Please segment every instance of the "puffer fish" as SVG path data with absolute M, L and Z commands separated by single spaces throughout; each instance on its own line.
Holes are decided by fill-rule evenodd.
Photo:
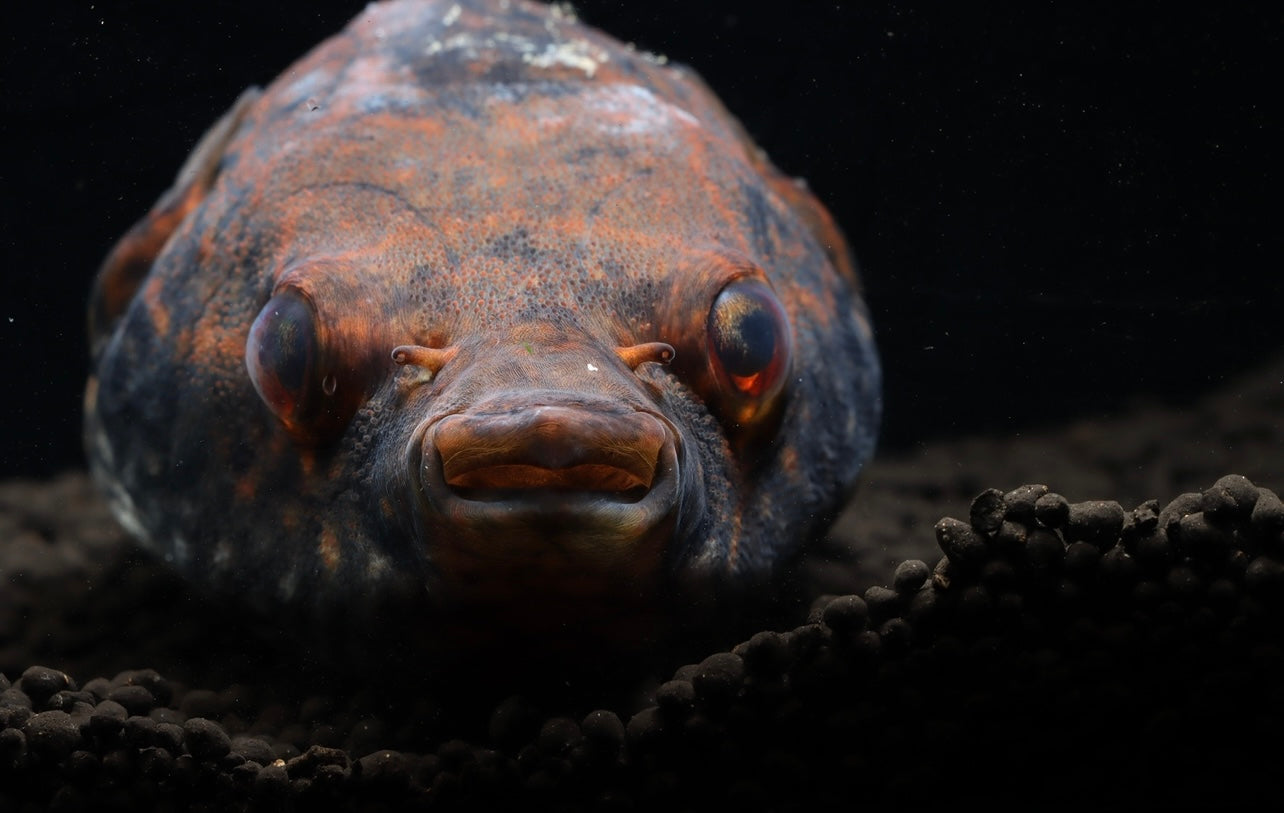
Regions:
M 248 89 L 199 143 L 173 185 L 107 255 L 90 300 L 91 374 L 86 388 L 85 437 L 92 470 L 125 528 L 192 580 L 263 605 L 339 616 L 372 606 L 422 606 L 517 630 L 561 630 L 647 617 L 679 595 L 726 594 L 763 581 L 825 528 L 874 449 L 881 408 L 880 365 L 855 266 L 835 222 L 803 184 L 778 172 L 695 74 L 583 25 L 566 9 L 520 0 L 397 0 L 373 4 L 262 90 Z

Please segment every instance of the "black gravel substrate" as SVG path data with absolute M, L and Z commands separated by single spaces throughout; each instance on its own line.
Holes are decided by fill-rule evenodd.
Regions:
M 151 809 L 306 810 L 333 805 L 358 809 L 490 809 L 501 803 L 564 809 L 824 809 L 852 803 L 893 808 L 968 801 L 1063 807 L 1143 807 L 1246 803 L 1272 798 L 1281 788 L 1279 726 L 1284 717 L 1284 509 L 1277 494 L 1229 474 L 1204 491 L 1130 508 L 1111 501 L 1072 502 L 1038 484 L 978 495 L 967 520 L 946 517 L 936 524 L 940 562 L 904 561 L 888 585 L 816 601 L 806 622 L 790 630 L 759 632 L 743 643 L 676 670 L 640 710 L 547 707 L 515 695 L 495 705 L 475 738 L 434 739 L 443 699 L 309 696 L 297 703 L 267 702 L 246 685 L 215 691 L 185 686 L 150 669 L 124 671 L 111 678 L 74 676 L 39 665 L 0 680 L 0 810 L 121 810 Z M 398 710 L 392 719 L 370 714 L 378 706 Z

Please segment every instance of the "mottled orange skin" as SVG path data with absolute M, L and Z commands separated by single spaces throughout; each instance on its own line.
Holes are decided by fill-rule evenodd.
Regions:
M 372 6 L 260 93 L 248 93 L 222 121 L 157 208 L 118 245 L 101 271 L 91 308 L 95 368 L 87 390 L 87 441 L 93 465 L 125 523 L 184 572 L 256 599 L 331 608 L 389 599 L 486 608 L 504 623 L 521 623 L 533 598 L 555 622 L 651 607 L 678 588 L 713 589 L 762 577 L 825 525 L 873 448 L 879 409 L 879 369 L 853 266 L 829 216 L 805 189 L 772 168 L 694 74 L 639 53 L 547 7 L 527 2 L 406 0 Z M 759 280 L 788 320 L 774 347 L 788 354 L 774 390 L 745 395 L 720 380 L 707 333 L 715 298 L 736 281 Z M 251 327 L 270 299 L 287 289 L 313 309 L 320 365 L 305 391 L 266 385 L 280 403 L 322 405 L 278 415 L 255 390 Z M 506 464 L 457 476 L 436 457 L 476 446 Z M 673 492 L 646 518 L 623 505 L 648 488 Z M 477 482 L 503 491 L 493 504 L 456 499 Z M 580 472 L 550 474 L 565 451 Z M 593 491 L 634 486 L 627 501 Z

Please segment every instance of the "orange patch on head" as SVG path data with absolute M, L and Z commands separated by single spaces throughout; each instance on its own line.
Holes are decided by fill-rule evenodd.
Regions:
M 318 551 L 323 566 L 332 574 L 337 571 L 341 557 L 341 547 L 339 539 L 330 528 L 324 528 L 321 533 Z
M 164 285 L 164 281 L 159 275 L 149 279 L 143 291 L 143 300 L 146 304 L 148 314 L 158 335 L 168 335 L 170 326 L 170 316 L 169 309 L 161 302 L 161 295 Z
M 781 450 L 779 458 L 782 471 L 792 480 L 799 480 L 801 472 L 797 451 L 793 446 L 786 446 Z

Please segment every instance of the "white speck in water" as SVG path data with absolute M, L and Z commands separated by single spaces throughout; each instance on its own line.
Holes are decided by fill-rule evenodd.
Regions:
M 587 363 L 586 366 L 588 371 L 592 372 L 596 372 L 599 368 L 591 363 Z
M 444 16 L 442 21 L 444 26 L 449 26 L 458 20 L 461 13 L 461 8 L 459 4 L 454 4 L 447 12 Z

